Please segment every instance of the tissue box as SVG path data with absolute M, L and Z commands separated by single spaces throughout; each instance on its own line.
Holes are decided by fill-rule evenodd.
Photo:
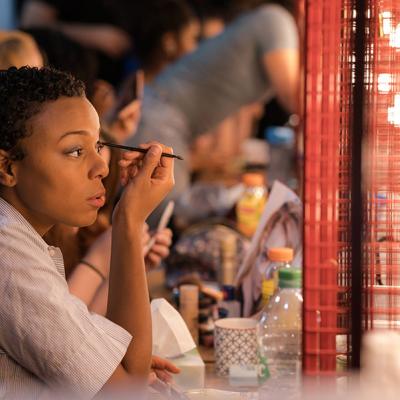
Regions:
M 168 359 L 181 369 L 180 374 L 174 375 L 174 380 L 178 386 L 186 390 L 204 388 L 205 380 L 205 365 L 197 349 L 194 349 L 190 351 L 183 354 L 182 356 L 170 358 Z

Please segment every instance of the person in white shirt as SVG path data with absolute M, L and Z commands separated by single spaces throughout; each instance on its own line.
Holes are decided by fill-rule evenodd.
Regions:
M 42 237 L 56 222 L 72 226 L 84 226 L 92 224 L 106 197 L 102 180 L 108 173 L 108 166 L 100 154 L 98 115 L 84 94 L 84 85 L 68 74 L 48 68 L 13 67 L 0 73 L 0 295 L 0 391 L 5 398 L 40 398 L 54 390 L 60 390 L 75 398 L 91 398 L 101 391 L 135 385 L 136 390 L 147 386 L 150 368 L 171 370 L 171 365 L 151 356 L 151 318 L 141 238 L 145 221 L 149 214 L 172 188 L 174 183 L 172 159 L 161 157 L 161 152 L 172 152 L 171 148 L 154 143 L 143 145 L 147 154 L 126 152 L 120 162 L 123 173 L 122 180 L 125 188 L 113 215 L 112 249 L 108 303 L 106 317 L 90 313 L 82 301 L 70 294 L 65 278 L 62 255 L 59 249 L 47 245 Z

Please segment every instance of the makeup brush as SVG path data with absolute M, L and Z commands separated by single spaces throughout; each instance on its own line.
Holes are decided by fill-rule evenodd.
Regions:
M 112 147 L 121 149 L 129 151 L 134 151 L 142 153 L 147 153 L 148 149 L 139 148 L 137 147 L 133 147 L 122 145 L 112 143 L 104 142 L 100 142 L 100 144 L 108 147 Z M 162 157 L 174 158 L 180 160 L 185 160 L 181 156 L 173 154 L 167 153 L 162 153 Z

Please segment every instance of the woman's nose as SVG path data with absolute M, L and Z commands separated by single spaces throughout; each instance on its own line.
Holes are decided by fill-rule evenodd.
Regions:
M 91 174 L 90 178 L 98 178 L 102 179 L 106 177 L 109 173 L 109 168 L 108 164 L 105 160 L 100 154 L 96 154 L 96 156 L 94 160 L 94 164 L 91 169 Z

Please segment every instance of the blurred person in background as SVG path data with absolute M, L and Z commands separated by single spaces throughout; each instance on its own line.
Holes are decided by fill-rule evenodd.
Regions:
M 43 67 L 43 57 L 34 39 L 28 34 L 21 31 L 14 30 L 14 31 L 0 31 L 0 69 L 7 69 L 12 66 L 20 67 L 25 65 L 35 67 Z
M 202 43 L 196 51 L 182 58 L 163 71 L 146 90 L 143 102 L 142 116 L 137 135 L 128 141 L 129 144 L 156 139 L 172 145 L 176 153 L 186 158 L 185 162 L 177 163 L 175 171 L 176 185 L 172 197 L 177 198 L 190 184 L 190 147 L 197 137 L 214 128 L 226 118 L 237 112 L 240 108 L 258 101 L 265 101 L 276 95 L 281 104 L 290 112 L 295 112 L 297 105 L 299 74 L 298 32 L 292 12 L 293 4 L 277 1 L 250 1 L 248 8 L 253 10 L 236 19 L 219 35 Z M 150 225 L 155 226 L 161 212 L 162 206 L 151 216 Z
M 113 84 L 120 82 L 124 72 L 124 61 L 132 46 L 132 36 L 131 32 L 133 15 L 135 10 L 135 2 L 127 0 L 100 1 L 94 0 L 24 0 L 22 6 L 20 20 L 22 28 L 32 28 L 47 27 L 61 32 L 79 43 L 96 51 L 99 58 L 99 77 Z
M 186 0 L 149 0 L 138 5 L 138 10 L 136 14 L 140 17 L 134 21 L 133 30 L 135 46 L 135 51 L 140 63 L 140 67 L 144 72 L 146 84 L 150 82 L 169 64 L 174 62 L 184 55 L 193 51 L 196 49 L 200 33 L 200 25 L 196 16 Z
M 198 180 L 212 182 L 236 182 L 242 163 L 242 147 L 245 140 L 251 137 L 257 121 L 261 118 L 261 102 L 255 102 L 242 108 L 238 111 L 224 120 L 213 129 L 196 137 L 190 147 L 190 167 L 192 174 L 192 181 Z M 218 1 L 210 0 L 192 0 L 191 2 L 199 16 L 201 23 L 201 39 L 206 40 L 221 34 L 227 25 L 254 6 L 253 0 L 222 0 Z
M 45 57 L 45 64 L 53 67 L 59 70 L 67 71 L 85 83 L 86 94 L 100 116 L 102 127 L 110 136 L 118 138 L 122 137 L 126 139 L 136 128 L 136 124 L 140 110 L 140 103 L 133 98 L 125 101 L 122 107 L 119 107 L 119 98 L 113 85 L 109 82 L 100 78 L 99 71 L 99 61 L 94 50 L 82 45 L 78 42 L 70 38 L 61 32 L 50 28 L 30 28 L 25 30 L 34 37 Z M 136 77 L 133 75 L 133 84 L 136 84 Z

